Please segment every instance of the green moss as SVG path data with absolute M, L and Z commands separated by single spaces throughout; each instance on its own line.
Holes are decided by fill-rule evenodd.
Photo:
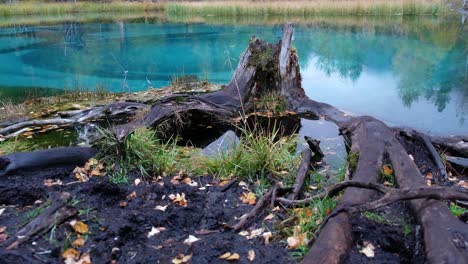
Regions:
M 351 152 L 348 154 L 347 161 L 349 168 L 351 171 L 355 171 L 356 170 L 359 159 L 359 152 L 355 151 L 353 152 Z

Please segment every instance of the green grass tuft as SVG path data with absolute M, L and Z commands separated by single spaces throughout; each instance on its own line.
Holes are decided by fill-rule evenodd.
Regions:
M 133 171 L 138 171 L 145 178 L 166 174 L 170 174 L 174 172 L 180 151 L 175 140 L 169 140 L 164 142 L 156 137 L 156 132 L 148 128 L 140 128 L 126 138 L 124 142 L 119 142 L 111 132 L 102 130 L 103 138 L 101 145 L 99 156 L 106 164 L 112 168 L 110 172 L 110 180 L 114 183 L 123 184 L 128 182 L 128 175 Z
M 241 129 L 242 135 L 239 144 L 229 153 L 223 153 L 213 158 L 201 157 L 197 157 L 194 161 L 194 169 L 200 173 L 207 172 L 217 176 L 222 179 L 237 177 L 241 179 L 249 179 L 254 181 L 267 175 L 270 174 L 274 177 L 283 179 L 286 184 L 293 183 L 296 171 L 301 157 L 295 153 L 296 143 L 296 138 L 293 136 L 287 136 L 281 137 L 279 129 L 274 126 L 272 130 L 259 128 L 249 129 Z

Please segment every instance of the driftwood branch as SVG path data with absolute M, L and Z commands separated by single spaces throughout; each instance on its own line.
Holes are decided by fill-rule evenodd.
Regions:
M 29 120 L 10 125 L 0 129 L 0 134 L 4 138 L 10 138 L 13 136 L 19 135 L 21 130 L 26 131 L 26 128 L 33 126 L 56 125 L 62 126 L 69 125 L 96 120 L 104 118 L 110 118 L 125 114 L 126 115 L 133 114 L 137 110 L 146 107 L 145 104 L 130 102 L 117 102 L 105 106 L 101 106 L 76 112 L 69 112 L 65 114 L 66 118 L 61 117 L 49 119 Z
M 427 135 L 421 133 L 417 133 L 417 135 L 424 143 L 432 158 L 440 173 L 444 180 L 448 181 L 448 176 L 446 168 L 444 164 L 441 159 L 439 154 L 435 148 Z
M 273 192 L 277 190 L 277 185 L 276 185 L 272 188 L 259 199 L 253 209 L 247 214 L 243 216 L 237 224 L 232 227 L 235 231 L 237 231 L 241 229 L 247 224 L 254 218 L 256 217 L 263 208 L 265 204 L 269 201 L 273 194 Z
M 53 193 L 52 204 L 42 213 L 21 229 L 9 239 L 4 243 L 7 245 L 6 249 L 9 250 L 17 248 L 20 244 L 29 240 L 33 236 L 42 234 L 50 230 L 53 226 L 61 223 L 72 216 L 77 214 L 77 210 L 73 208 L 67 206 L 67 203 L 70 198 L 71 197 L 69 193 Z

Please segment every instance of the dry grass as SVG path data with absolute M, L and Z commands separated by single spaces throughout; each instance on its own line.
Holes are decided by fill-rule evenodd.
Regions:
M 165 5 L 165 11 L 170 14 L 230 16 L 249 15 L 290 15 L 305 16 L 322 14 L 320 15 L 437 15 L 445 12 L 446 8 L 443 0 L 313 0 L 309 1 L 289 1 L 285 2 L 273 1 L 260 2 L 242 1 L 212 1 L 190 2 L 170 2 Z
M 28 15 L 41 14 L 46 15 L 71 13 L 90 12 L 123 12 L 127 13 L 136 12 L 159 11 L 163 10 L 164 4 L 161 2 L 156 3 L 148 2 L 125 2 L 115 1 L 117 2 L 104 3 L 88 2 L 66 3 L 47 3 L 27 2 L 23 2 L 11 4 L 0 4 L 0 16 Z
M 24 116 L 26 116 L 27 111 L 25 105 L 23 104 L 14 104 L 11 100 L 7 98 L 8 99 L 0 99 L 0 110 L 1 114 L 0 117 L 0 121 L 14 120 L 20 118 Z

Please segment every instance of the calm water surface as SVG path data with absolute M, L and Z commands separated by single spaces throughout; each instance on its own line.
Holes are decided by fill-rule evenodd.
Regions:
M 303 78 L 303 85 L 309 97 L 334 105 L 350 113 L 371 115 L 386 121 L 389 125 L 409 126 L 434 134 L 468 134 L 468 26 L 455 19 L 420 18 L 416 19 L 389 18 L 384 21 L 345 18 L 335 20 L 303 22 L 295 26 L 294 45 L 298 50 Z M 224 83 L 229 82 L 232 72 L 229 60 L 235 68 L 239 54 L 246 48 L 252 34 L 271 41 L 277 41 L 282 35 L 282 25 L 227 25 L 196 23 L 163 23 L 155 19 L 132 19 L 118 21 L 85 23 L 70 21 L 57 24 L 37 25 L 17 25 L 0 28 L 0 91 L 3 95 L 22 97 L 34 88 L 57 89 L 73 89 L 77 87 L 88 89 L 103 86 L 113 91 L 131 90 L 135 91 L 147 89 L 150 85 L 160 88 L 170 83 L 176 75 L 195 75 L 213 82 Z

